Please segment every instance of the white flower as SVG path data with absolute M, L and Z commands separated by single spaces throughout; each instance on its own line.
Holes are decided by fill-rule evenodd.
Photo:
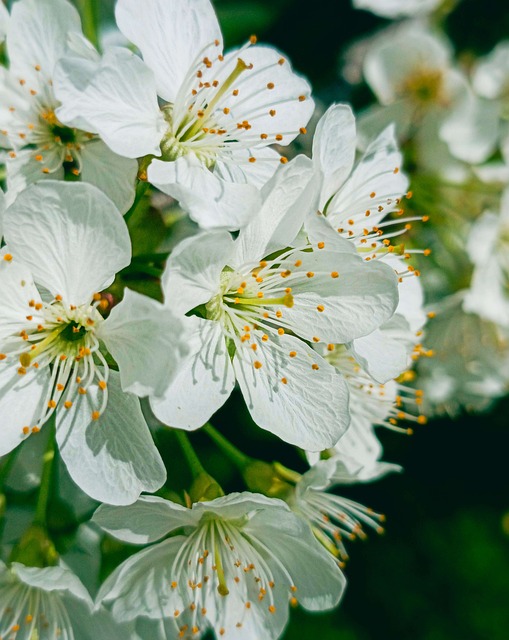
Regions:
M 410 357 L 425 319 L 423 311 L 423 296 L 416 270 L 406 264 L 404 258 L 409 259 L 413 252 L 405 251 L 402 244 L 393 246 L 391 241 L 406 231 L 410 223 L 421 218 L 403 218 L 402 199 L 408 188 L 408 180 L 401 170 L 402 157 L 395 142 L 393 127 L 386 129 L 370 144 L 358 164 L 354 166 L 357 136 L 354 115 L 347 105 L 332 105 L 319 122 L 313 143 L 313 160 L 315 179 L 320 186 L 319 211 L 308 216 L 306 224 L 309 239 L 313 243 L 325 238 L 332 246 L 347 242 L 369 263 L 383 261 L 394 270 L 399 276 L 399 304 L 395 315 L 374 331 L 355 340 L 348 346 L 357 361 L 377 381 L 383 383 L 397 376 L 407 369 L 410 363 Z M 400 213 L 400 218 L 384 220 L 388 215 L 395 212 Z
M 380 16 L 388 18 L 397 18 L 424 15 L 430 13 L 439 7 L 443 0 L 353 0 L 353 4 L 355 8 L 368 10 Z
M 144 497 L 129 508 L 100 507 L 93 519 L 107 532 L 124 541 L 137 544 L 152 543 L 177 530 L 182 532 L 134 555 L 120 566 L 106 581 L 99 594 L 98 601 L 111 604 L 113 616 L 122 621 L 144 616 L 154 619 L 174 617 L 183 637 L 196 637 L 210 626 L 220 638 L 273 639 L 280 637 L 287 622 L 289 602 L 295 599 L 305 608 L 311 610 L 328 610 L 338 603 L 346 582 L 336 563 L 314 538 L 308 525 L 296 515 L 281 501 L 250 493 L 228 495 L 209 502 L 195 503 L 191 509 L 154 497 Z
M 111 284 L 117 271 L 129 264 L 131 253 L 128 231 L 120 213 L 102 192 L 88 184 L 47 181 L 28 187 L 7 210 L 4 217 L 4 231 L 7 245 L 0 254 L 0 289 L 3 302 L 0 308 L 0 407 L 3 427 L 0 455 L 7 453 L 56 414 L 57 438 L 62 456 L 75 482 L 95 499 L 122 504 L 132 502 L 142 490 L 156 490 L 164 482 L 165 472 L 160 457 L 152 442 L 137 399 L 121 391 L 120 380 L 125 391 L 158 393 L 158 387 L 165 388 L 178 363 L 181 350 L 173 337 L 181 324 L 162 305 L 133 292 L 126 292 L 125 298 L 105 321 L 99 311 L 101 296 L 97 293 Z M 115 357 L 121 374 L 110 370 L 101 348 L 102 342 Z
M 419 385 L 424 391 L 424 398 L 427 412 L 455 415 L 463 407 L 469 410 L 481 411 L 486 409 L 496 399 L 507 393 L 509 377 L 509 339 L 507 333 L 495 324 L 482 319 L 477 313 L 465 312 L 462 306 L 466 292 L 462 291 L 441 301 L 433 308 L 436 316 L 427 326 L 426 344 L 433 350 L 434 356 L 420 360 L 417 367 Z
M 374 128 L 379 130 L 392 121 L 397 124 L 398 135 L 402 138 L 413 136 L 417 124 L 417 153 L 421 145 L 427 148 L 430 127 L 438 138 L 447 144 L 452 154 L 459 159 L 474 164 L 484 161 L 492 153 L 498 133 L 497 111 L 486 101 L 480 100 L 473 92 L 463 74 L 453 67 L 449 43 L 421 25 L 411 24 L 399 28 L 391 39 L 377 41 L 367 54 L 364 63 L 364 74 L 367 82 L 384 108 L 374 107 L 365 114 L 362 125 L 366 132 L 372 135 Z
M 473 86 L 476 92 L 481 96 L 490 100 L 501 100 L 503 111 L 507 114 L 507 88 L 509 80 L 509 41 L 502 41 L 496 45 L 492 52 L 480 60 L 477 64 L 473 74 Z
M 108 640 L 120 640 L 125 638 L 125 632 L 115 624 L 108 613 L 104 611 L 94 612 L 94 606 L 89 594 L 77 577 L 67 568 L 58 566 L 45 568 L 31 567 L 15 562 L 9 567 L 0 561 L 0 637 L 6 640 L 48 640 L 53 637 L 63 640 L 93 640 L 97 638 L 108 638 Z
M 315 198 L 309 159 L 299 157 L 278 173 L 267 187 L 263 206 L 235 241 L 226 231 L 218 231 L 183 241 L 171 255 L 162 281 L 166 302 L 193 331 L 189 344 L 190 352 L 186 362 L 162 398 L 151 400 L 152 410 L 161 421 L 178 428 L 195 429 L 204 424 L 229 396 L 237 379 L 255 423 L 291 443 L 313 451 L 334 445 L 349 423 L 347 388 L 341 377 L 310 345 L 343 343 L 370 333 L 391 317 L 398 302 L 396 276 L 391 268 L 377 262 L 366 263 L 356 255 L 347 241 L 340 238 L 341 246 L 320 242 L 295 246 L 294 241 Z
M 297 480 L 294 492 L 288 498 L 289 507 L 309 522 L 316 537 L 326 549 L 343 562 L 349 558 L 343 542 L 345 538 L 353 541 L 356 537 L 365 538 L 364 524 L 378 532 L 382 534 L 384 517 L 371 509 L 349 499 L 327 492 L 336 486 L 367 482 L 380 478 L 392 471 L 401 471 L 401 467 L 393 464 L 381 463 L 367 471 L 361 464 L 347 456 L 336 456 L 327 460 L 320 460 Z
M 480 317 L 509 329 L 509 192 L 507 188 L 503 195 L 498 215 L 492 212 L 485 212 L 472 226 L 468 240 L 467 249 L 474 268 L 470 289 L 465 296 L 464 307 L 466 311 L 477 313 Z
M 44 178 L 63 179 L 66 173 L 79 176 L 80 180 L 93 184 L 106 193 L 122 212 L 126 212 L 134 200 L 134 187 L 138 163 L 115 154 L 95 135 L 83 130 L 62 124 L 55 113 L 60 104 L 54 94 L 53 81 L 55 66 L 59 58 L 70 54 L 67 48 L 68 40 L 82 42 L 80 19 L 76 10 L 67 0 L 18 0 L 13 5 L 6 43 L 10 61 L 9 69 L 0 69 L 0 129 L 4 135 L 0 145 L 10 148 L 7 164 L 9 195 L 13 196 L 30 184 Z M 89 45 L 81 44 L 80 53 L 88 58 L 99 55 Z
M 201 226 L 237 229 L 247 223 L 248 205 L 259 198 L 257 187 L 261 187 L 275 171 L 281 158 L 269 145 L 290 143 L 305 126 L 314 111 L 308 83 L 293 73 L 286 58 L 274 49 L 264 46 L 251 47 L 254 37 L 242 48 L 223 55 L 222 38 L 218 22 L 209 0 L 153 0 L 144 3 L 141 10 L 138 0 L 119 0 L 115 9 L 119 28 L 141 51 L 144 62 L 126 50 L 118 49 L 106 53 L 98 69 L 89 69 L 82 59 L 62 59 L 56 81 L 57 95 L 63 103 L 57 114 L 64 122 L 81 121 L 103 138 L 113 151 L 130 158 L 145 156 L 155 157 L 147 168 L 148 180 L 165 192 L 177 198 Z

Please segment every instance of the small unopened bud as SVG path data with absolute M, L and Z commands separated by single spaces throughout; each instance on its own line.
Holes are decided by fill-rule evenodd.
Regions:
M 210 501 L 223 496 L 224 493 L 221 487 L 213 477 L 204 472 L 199 474 L 194 480 L 191 486 L 189 493 L 192 503 Z

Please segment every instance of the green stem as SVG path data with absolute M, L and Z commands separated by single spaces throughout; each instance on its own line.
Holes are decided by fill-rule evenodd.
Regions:
M 21 445 L 20 445 L 9 454 L 7 459 L 2 466 L 0 470 L 0 493 L 2 493 L 4 485 L 13 467 L 18 455 L 21 450 Z
M 191 470 L 192 475 L 195 478 L 202 474 L 207 474 L 199 459 L 187 435 L 184 431 L 175 428 L 173 431 L 181 447 Z
M 79 7 L 82 19 L 84 36 L 99 50 L 100 49 L 99 42 L 98 26 L 99 24 L 99 0 L 79 0 Z
M 203 426 L 203 430 L 216 444 L 227 457 L 241 470 L 242 470 L 254 460 L 243 453 L 213 427 L 211 424 L 208 423 Z
M 40 487 L 37 502 L 34 523 L 43 527 L 46 527 L 47 509 L 51 491 L 52 478 L 53 472 L 53 464 L 55 457 L 56 434 L 54 418 L 51 418 L 46 427 L 49 431 L 48 441 L 43 459 L 43 468 Z
M 149 187 L 149 183 L 145 181 L 139 181 L 136 188 L 136 193 L 135 198 L 133 204 L 129 210 L 124 217 L 126 224 L 137 210 L 141 201 L 142 201 L 145 194 Z

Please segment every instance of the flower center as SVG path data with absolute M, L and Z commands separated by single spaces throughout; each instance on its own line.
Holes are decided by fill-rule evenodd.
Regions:
M 5 353 L 0 354 L 0 360 L 13 363 L 17 360 L 19 364 L 17 371 L 18 376 L 35 375 L 48 368 L 50 373 L 48 389 L 36 426 L 23 426 L 23 432 L 26 436 L 31 432 L 38 431 L 54 412 L 58 405 L 62 405 L 66 409 L 70 409 L 78 395 L 87 395 L 87 388 L 95 382 L 103 393 L 96 409 L 92 413 L 92 419 L 97 420 L 105 409 L 107 402 L 107 388 L 108 366 L 99 349 L 99 341 L 96 334 L 97 327 L 103 320 L 97 309 L 97 303 L 87 304 L 81 306 L 65 305 L 59 295 L 50 303 L 28 301 L 29 313 L 26 317 L 27 324 L 24 329 L 7 343 Z
M 198 87 L 191 90 L 192 100 L 185 111 L 181 109 L 179 103 L 166 105 L 162 110 L 169 127 L 167 132 L 161 143 L 161 148 L 164 160 L 173 161 L 189 153 L 193 153 L 205 164 L 211 168 L 214 164 L 218 147 L 222 146 L 228 130 L 221 125 L 220 120 L 228 113 L 228 109 L 217 112 L 219 103 L 227 94 L 234 83 L 245 70 L 252 68 L 239 58 L 235 67 L 222 82 L 215 80 L 211 82 L 205 82 L 199 81 Z M 198 71 L 196 75 L 198 79 L 202 78 L 202 72 Z M 203 62 L 207 65 L 210 61 L 206 57 Z
M 47 637 L 61 637 L 70 638 L 74 637 L 69 616 L 58 596 L 51 594 L 40 589 L 32 588 L 20 582 L 16 576 L 15 571 L 11 570 L 8 575 L 8 579 L 0 583 L 0 637 L 6 640 L 14 640 L 18 638 L 25 638 L 29 640 L 40 640 Z
M 438 69 L 424 68 L 419 68 L 412 73 L 403 83 L 400 89 L 400 93 L 404 98 L 408 98 L 418 107 L 428 107 L 433 104 L 442 104 L 445 98 L 444 91 L 444 80 L 442 71 Z
M 285 588 L 292 597 L 296 590 L 289 575 L 285 584 L 277 584 L 270 566 L 270 554 L 265 550 L 262 542 L 255 539 L 253 535 L 246 536 L 242 525 L 248 520 L 236 521 L 227 521 L 207 513 L 182 546 L 171 566 L 175 581 L 171 582 L 171 590 L 177 590 L 186 610 L 177 610 L 173 613 L 177 623 L 185 618 L 187 625 L 179 628 L 185 632 L 190 626 L 196 635 L 203 627 L 208 614 L 214 616 L 213 622 L 222 637 L 226 632 L 228 625 L 235 625 L 233 630 L 240 630 L 246 623 L 246 619 L 256 607 L 266 608 L 272 615 L 276 611 L 274 593 L 276 588 Z M 236 623 L 232 618 L 232 614 L 238 615 Z M 254 600 L 250 601 L 248 596 L 253 596 Z M 226 611 L 227 607 L 233 607 L 230 611 Z M 239 601 L 244 604 L 239 608 Z

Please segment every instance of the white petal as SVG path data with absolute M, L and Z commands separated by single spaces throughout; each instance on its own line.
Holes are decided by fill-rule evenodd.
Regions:
M 146 3 L 141 12 L 138 0 L 118 0 L 116 7 L 116 21 L 123 34 L 138 47 L 142 54 L 145 62 L 155 73 L 159 95 L 168 102 L 174 102 L 178 91 L 191 65 L 203 49 L 219 40 L 217 54 L 221 53 L 222 38 L 220 28 L 212 4 L 207 0 L 152 0 Z
M 193 325 L 186 342 L 190 352 L 182 363 L 179 372 L 162 397 L 158 398 L 151 398 L 151 408 L 158 419 L 169 426 L 185 429 L 197 429 L 207 422 L 229 397 L 233 389 L 235 380 L 231 363 L 222 329 L 218 323 L 193 317 L 186 320 Z
M 353 0 L 353 4 L 355 8 L 369 10 L 378 15 L 389 18 L 398 18 L 426 14 L 439 6 L 442 0 Z
M 369 146 L 351 175 L 334 197 L 327 207 L 327 217 L 335 229 L 344 228 L 343 234 L 348 238 L 351 232 L 356 236 L 362 235 L 365 228 L 370 230 L 391 212 L 400 209 L 399 200 L 408 190 L 408 179 L 401 169 L 403 159 L 398 147 L 393 126 L 388 126 Z
M 124 507 L 114 507 L 102 504 L 94 514 L 93 521 L 109 534 L 122 541 L 134 544 L 150 544 L 160 539 L 173 530 L 181 527 L 190 523 L 187 516 L 189 509 L 155 496 L 141 496 L 138 501 L 131 505 Z
M 81 32 L 81 24 L 78 12 L 67 0 L 21 0 L 13 5 L 7 41 L 11 70 L 26 80 L 33 80 L 40 73 L 47 81 L 51 78 L 57 61 L 65 52 L 68 33 Z M 41 71 L 36 71 L 36 66 L 40 67 Z
M 280 166 L 281 160 L 281 155 L 276 151 L 268 146 L 263 148 L 249 149 L 242 149 L 231 152 L 229 156 L 223 155 L 217 159 L 214 169 L 214 173 L 225 180 L 241 183 L 245 182 L 256 187 L 258 189 L 262 189 L 273 176 Z M 256 157 L 256 162 L 251 162 L 248 160 L 253 157 Z
M 365 471 L 369 471 L 378 465 L 378 461 L 382 454 L 382 447 L 375 433 L 375 430 L 371 422 L 356 412 L 354 407 L 352 414 L 352 418 L 350 427 L 333 449 L 334 453 L 340 458 L 346 458 L 357 463 L 357 467 L 363 472 L 357 477 L 363 480 Z
M 95 385 L 88 388 L 86 395 L 79 395 L 70 410 L 62 409 L 57 416 L 57 439 L 62 457 L 72 478 L 81 489 L 98 501 L 121 505 L 134 502 L 142 491 L 153 492 L 160 488 L 166 478 L 166 472 L 160 456 L 153 442 L 136 397 L 122 392 L 118 373 L 110 371 L 108 386 L 109 401 L 104 414 L 96 421 L 92 420 L 92 412 L 96 407 L 101 392 Z
M 183 578 L 172 574 L 172 568 L 173 562 L 178 552 L 187 540 L 184 536 L 176 536 L 148 548 L 132 556 L 115 570 L 107 579 L 102 586 L 98 595 L 98 601 L 105 603 L 112 602 L 112 612 L 115 619 L 123 622 L 133 620 L 141 615 L 156 619 L 163 617 L 172 617 L 176 609 L 182 611 L 183 607 L 177 590 L 172 590 L 170 584 Z
M 322 450 L 335 444 L 347 428 L 349 423 L 347 386 L 343 379 L 332 366 L 302 341 L 290 336 L 272 337 L 268 342 L 263 342 L 261 332 L 257 331 L 252 334 L 252 343 L 257 345 L 256 352 L 247 347 L 241 351 L 237 350 L 233 363 L 237 379 L 252 417 L 258 426 L 269 431 L 289 443 L 311 450 Z
M 43 180 L 64 180 L 64 171 L 61 158 L 54 150 L 45 151 L 45 159 L 44 166 L 34 158 L 39 153 L 30 148 L 16 150 L 15 157 L 9 156 L 6 161 L 8 194 L 9 202 L 14 202 L 14 196 L 22 192 L 30 185 Z M 49 173 L 41 171 L 47 164 L 53 171 Z
M 89 184 L 48 181 L 30 187 L 21 194 L 6 212 L 4 222 L 4 232 L 12 253 L 29 267 L 37 283 L 45 287 L 53 293 L 61 295 L 67 304 L 79 305 L 90 301 L 94 292 L 100 291 L 112 282 L 116 273 L 130 262 L 130 239 L 123 218 L 113 204 L 102 192 Z
M 314 110 L 314 102 L 311 96 L 311 88 L 307 80 L 294 72 L 286 56 L 272 47 L 258 45 L 242 50 L 233 50 L 225 58 L 224 64 L 233 70 L 239 58 L 247 65 L 253 65 L 242 73 L 233 86 L 238 91 L 238 95 L 231 93 L 228 98 L 221 100 L 221 106 L 229 109 L 236 122 L 248 122 L 251 128 L 244 133 L 241 129 L 238 136 L 241 140 L 246 136 L 257 140 L 254 146 L 270 145 L 278 142 L 284 145 L 289 144 L 309 122 Z M 268 138 L 260 139 L 261 134 L 265 134 Z
M 126 49 L 109 49 L 98 64 L 77 57 L 62 59 L 56 68 L 54 82 L 55 94 L 62 105 L 57 111 L 58 118 L 66 124 L 77 123 L 86 130 L 99 134 L 104 141 L 115 153 L 130 158 L 137 158 L 149 154 L 160 155 L 160 143 L 166 127 L 157 100 L 154 74 L 136 55 Z
M 148 167 L 148 180 L 162 191 L 178 200 L 182 208 L 189 213 L 190 217 L 204 229 L 222 228 L 232 230 L 237 230 L 246 225 L 252 214 L 260 205 L 261 198 L 258 190 L 254 185 L 233 182 L 221 178 L 219 174 L 212 172 L 195 158 L 188 154 L 174 162 L 167 162 L 154 159 Z
M 44 404 L 49 388 L 49 372 L 45 370 L 39 371 L 29 370 L 26 375 L 18 375 L 19 364 L 7 365 L 4 360 L 0 365 L 0 414 L 2 418 L 2 436 L 0 440 L 0 456 L 7 454 L 21 443 L 29 434 L 33 427 L 37 426 L 38 419 L 45 409 Z M 28 427 L 28 432 L 24 433 L 24 429 Z
M 333 104 L 318 122 L 313 141 L 313 161 L 324 175 L 324 184 L 322 188 L 322 196 L 320 200 L 320 208 L 322 209 L 327 200 L 344 182 L 352 170 L 355 158 L 356 148 L 356 133 L 355 118 L 350 107 L 344 104 Z
M 392 268 L 378 261 L 365 262 L 354 254 L 328 251 L 327 247 L 322 250 L 316 250 L 311 253 L 302 252 L 299 256 L 301 264 L 298 270 L 303 274 L 310 272 L 315 275 L 292 283 L 293 306 L 282 311 L 284 320 L 288 323 L 294 332 L 310 341 L 315 337 L 326 343 L 343 343 L 370 333 L 381 325 L 393 315 L 398 303 L 397 277 Z M 339 277 L 332 277 L 331 273 L 337 273 Z
M 328 250 L 357 254 L 356 245 L 346 237 L 339 233 L 333 225 L 332 221 L 328 216 L 324 216 L 320 211 L 313 211 L 306 217 L 305 226 L 309 243 L 316 246 L 319 242 L 324 242 Z
M 501 41 L 490 54 L 480 60 L 475 69 L 472 80 L 473 88 L 477 94 L 488 99 L 494 100 L 502 97 L 509 80 L 509 41 Z
M 179 243 L 171 254 L 162 278 L 162 287 L 166 304 L 178 314 L 184 314 L 199 306 L 208 302 L 219 291 L 221 282 L 221 275 L 226 266 L 231 265 L 234 254 L 234 242 L 230 234 L 224 231 L 216 231 L 202 234 L 186 239 Z
M 452 111 L 444 121 L 440 129 L 440 138 L 447 143 L 452 154 L 459 159 L 472 164 L 477 164 L 486 160 L 491 156 L 496 147 L 499 134 L 499 107 L 497 103 L 479 98 L 469 91 L 469 95 Z
M 277 517 L 267 509 L 256 514 L 250 521 L 245 528 L 250 535 L 259 539 L 272 554 L 276 561 L 284 566 L 297 588 L 295 595 L 302 606 L 306 609 L 314 611 L 321 611 L 333 608 L 338 604 L 346 585 L 346 579 L 330 554 L 314 537 L 307 523 L 291 512 L 278 511 Z
M 138 164 L 135 160 L 124 158 L 114 153 L 100 140 L 93 140 L 83 146 L 80 153 L 82 162 L 81 180 L 97 187 L 109 197 L 122 214 L 126 213 L 133 203 L 135 196 L 135 183 L 138 170 Z
M 98 337 L 102 339 L 119 366 L 119 371 L 123 390 L 141 397 L 149 395 L 162 395 L 175 376 L 182 363 L 182 359 L 188 352 L 185 342 L 184 327 L 168 308 L 148 297 L 126 289 L 123 301 L 114 307 L 106 321 L 99 327 Z
M 317 198 L 318 183 L 314 179 L 312 162 L 303 156 L 299 156 L 276 173 L 263 190 L 264 201 L 260 212 L 255 215 L 249 225 L 242 230 L 236 243 L 238 254 L 237 260 L 241 264 L 245 261 L 256 261 L 268 255 L 276 250 L 290 246 L 297 236 L 303 225 L 306 215 L 312 210 Z
M 25 316 L 32 315 L 34 320 L 32 327 L 35 328 L 42 321 L 42 317 L 29 302 L 39 303 L 41 299 L 30 272 L 25 265 L 21 264 L 15 259 L 9 259 L 9 248 L 5 247 L 0 253 L 0 297 L 2 301 L 0 308 L 0 353 L 2 353 L 2 344 L 12 337 L 18 335 L 30 325 Z
M 412 335 L 410 328 L 406 320 L 401 315 L 395 315 L 381 327 L 366 336 L 355 339 L 349 346 L 349 350 L 357 361 L 378 383 L 383 384 L 403 373 L 411 363 L 410 356 L 413 349 L 412 341 L 405 341 L 402 336 Z
M 89 605 L 89 613 L 92 606 L 92 601 L 87 591 L 76 575 L 66 568 L 62 566 L 48 567 L 44 568 L 24 566 L 18 563 L 14 563 L 15 572 L 22 582 L 34 588 L 41 589 L 46 592 L 59 591 L 66 591 Z

